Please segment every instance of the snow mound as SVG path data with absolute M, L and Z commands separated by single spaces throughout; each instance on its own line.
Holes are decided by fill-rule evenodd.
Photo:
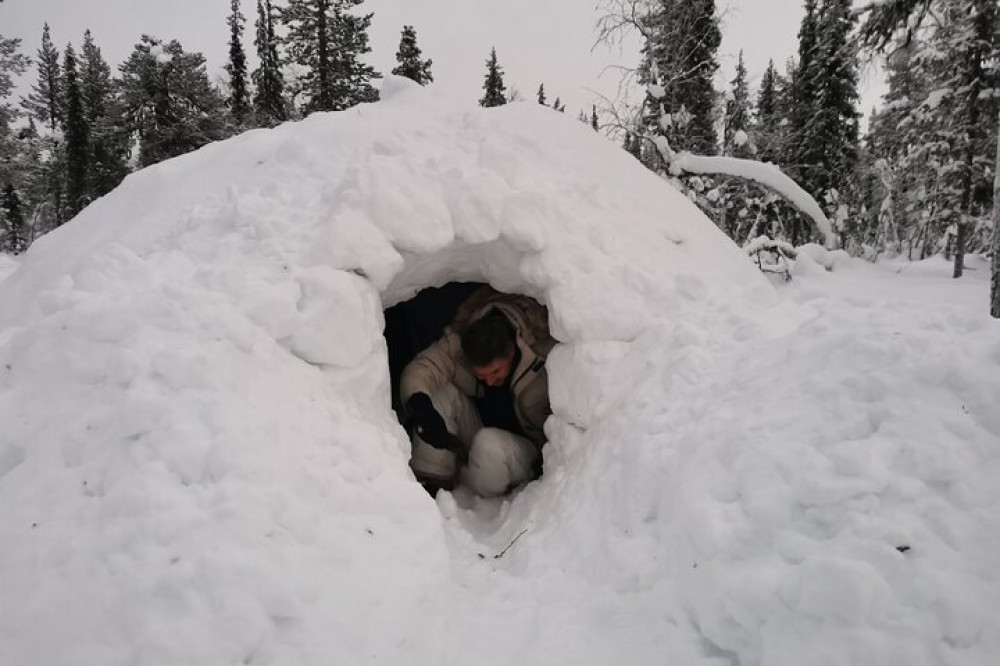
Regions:
M 0 444 L 0 664 L 357 663 L 375 656 L 388 663 L 444 663 L 454 584 L 440 512 L 408 472 L 408 441 L 391 413 L 381 311 L 426 286 L 473 279 L 538 297 L 551 307 L 554 333 L 565 345 L 553 359 L 553 451 L 565 445 L 565 431 L 592 426 L 628 392 L 628 345 L 639 337 L 667 344 L 683 320 L 692 318 L 721 329 L 740 318 L 734 302 L 774 298 L 739 252 L 689 203 L 618 149 L 578 123 L 530 104 L 492 111 L 454 106 L 392 78 L 384 102 L 247 134 L 136 173 L 57 232 L 40 239 L 0 290 L 0 415 L 5 423 Z
M 245 135 L 138 172 L 63 228 L 35 243 L 0 293 L 0 664 L 102 666 L 133 664 L 650 664 L 669 660 L 685 664 L 987 664 L 1000 649 L 1000 588 L 992 561 L 1000 544 L 998 370 L 1000 350 L 988 319 L 955 302 L 929 310 L 905 300 L 837 299 L 807 283 L 779 297 L 741 252 L 679 193 L 584 125 L 532 103 L 488 110 L 460 106 L 390 78 L 385 101 Z M 480 501 L 457 492 L 431 500 L 408 472 L 408 444 L 391 411 L 382 312 L 422 287 L 478 280 L 546 302 L 558 345 L 549 360 L 553 415 L 547 423 L 546 476 L 507 500 Z

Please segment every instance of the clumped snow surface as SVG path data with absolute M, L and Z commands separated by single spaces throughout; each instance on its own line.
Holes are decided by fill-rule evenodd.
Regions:
M 948 280 L 945 262 L 872 267 L 813 248 L 798 255 L 793 283 L 776 290 L 693 205 L 621 150 L 576 121 L 533 104 L 478 110 L 390 77 L 381 102 L 245 135 L 136 173 L 73 221 L 35 243 L 0 289 L 0 664 L 99 666 L 134 664 L 678 664 L 797 666 L 807 664 L 992 664 L 1000 650 L 1000 587 L 994 562 L 1000 547 L 1000 335 L 985 313 L 986 267 L 961 282 Z M 545 476 L 505 500 L 481 501 L 460 489 L 431 500 L 407 470 L 408 444 L 390 409 L 381 310 L 427 286 L 474 279 L 537 297 L 549 306 L 558 345 L 549 362 L 552 402 Z

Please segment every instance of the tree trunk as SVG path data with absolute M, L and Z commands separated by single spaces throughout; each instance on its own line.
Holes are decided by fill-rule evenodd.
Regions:
M 955 250 L 953 268 L 953 278 L 961 278 L 963 275 L 965 250 L 967 231 L 967 221 L 963 219 L 957 223 L 957 231 L 955 239 Z M 959 213 L 964 218 L 965 218 L 965 213 Z
M 1000 319 L 1000 134 L 998 134 L 997 159 L 994 177 L 994 192 L 992 218 L 994 226 L 992 243 L 991 303 L 990 313 L 992 317 Z

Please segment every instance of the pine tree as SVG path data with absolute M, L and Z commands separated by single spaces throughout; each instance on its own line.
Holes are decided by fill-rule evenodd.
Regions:
M 565 104 L 562 104 L 560 99 L 558 96 L 553 103 L 552 108 L 558 112 L 565 113 L 565 108 L 566 110 Z
M 8 39 L 0 36 L 0 180 L 7 182 L 13 182 L 15 178 L 10 166 L 14 160 L 17 146 L 13 132 L 13 124 L 21 114 L 8 100 L 13 91 L 14 80 L 26 70 L 29 64 L 29 58 L 19 53 L 20 39 Z
M 810 134 L 810 124 L 818 97 L 815 87 L 817 83 L 819 66 L 818 57 L 819 23 L 817 0 L 805 0 L 805 11 L 798 35 L 798 58 L 791 76 L 789 96 L 789 134 L 782 147 L 782 162 L 796 181 L 812 193 L 816 189 L 810 186 L 809 177 L 813 175 L 809 166 L 818 162 L 819 156 L 814 148 Z M 796 237 L 792 242 L 797 244 L 800 239 Z
M 123 127 L 121 109 L 115 94 L 110 68 L 93 39 L 91 32 L 87 30 L 84 35 L 81 70 L 81 90 L 89 132 L 90 154 L 90 175 L 88 182 L 87 198 L 91 201 L 113 190 L 128 173 L 127 160 L 129 145 L 128 131 Z
M 54 46 L 51 40 L 49 24 L 45 23 L 43 28 L 42 43 L 37 53 L 36 63 L 38 71 L 38 80 L 28 97 L 23 100 L 22 105 L 26 111 L 40 122 L 47 125 L 53 135 L 57 130 L 62 117 L 62 111 L 60 98 L 61 76 L 58 51 Z
M 487 71 L 483 85 L 484 95 L 479 101 L 480 106 L 488 108 L 500 106 L 507 103 L 506 94 L 506 86 L 503 79 L 503 71 L 498 62 L 495 46 L 491 51 L 490 58 L 486 61 Z
M 66 211 L 68 217 L 72 217 L 82 209 L 86 203 L 86 178 L 89 171 L 89 131 L 77 69 L 76 53 L 70 43 L 64 53 L 64 65 L 63 69 L 65 93 L 63 106 L 64 112 L 64 120 L 66 179 Z
M 305 98 L 302 107 L 304 112 L 343 110 L 360 103 L 378 101 L 378 92 L 371 84 L 372 80 L 381 77 L 373 68 L 361 62 L 360 57 L 370 51 L 367 32 L 373 15 L 357 15 L 348 11 L 362 4 L 364 0 L 289 0 L 288 6 L 281 11 L 281 18 L 289 29 L 285 42 L 290 59 L 301 66 L 305 72 L 296 83 L 295 93 Z
M 273 126 L 288 119 L 286 104 L 284 97 L 284 82 L 278 54 L 278 40 L 275 33 L 273 12 L 270 0 L 257 0 L 257 13 L 255 45 L 260 66 L 251 75 L 256 88 L 253 105 L 258 124 L 265 126 Z
M 851 35 L 855 20 L 852 10 L 852 0 L 824 0 L 819 25 L 818 61 L 819 67 L 814 80 L 816 102 L 810 122 L 808 136 L 819 158 L 809 164 L 817 167 L 807 182 L 816 196 L 827 197 L 836 189 L 843 195 L 849 190 L 857 161 L 859 114 L 856 107 L 859 96 L 857 90 L 857 62 Z
M 849 206 L 856 194 L 855 179 L 858 155 L 857 64 L 850 32 L 855 20 L 850 0 L 806 0 L 804 17 L 799 31 L 799 59 L 792 77 L 790 96 L 790 135 L 784 145 L 782 161 L 799 184 L 817 200 L 826 203 L 829 212 L 835 215 L 834 224 L 840 223 L 842 238 L 846 239 L 843 223 L 849 219 Z M 792 226 L 791 242 L 797 244 L 807 239 L 805 224 Z
M 756 107 L 757 122 L 754 135 L 760 161 L 776 163 L 780 160 L 783 122 L 784 118 L 782 98 L 788 82 L 777 72 L 773 60 L 770 60 L 762 78 L 758 92 Z
M 28 242 L 20 200 L 12 184 L 7 184 L 4 190 L 2 202 L 6 220 L 6 228 L 0 242 L 0 252 L 17 255 L 25 251 L 28 246 Z
M 537 100 L 539 105 L 547 106 L 547 100 L 544 88 L 544 84 L 540 84 L 537 94 Z
M 147 166 L 196 149 L 225 136 L 225 128 L 222 122 L 225 110 L 224 100 L 208 79 L 202 54 L 185 52 L 178 41 L 163 42 L 156 38 L 144 35 L 129 58 L 121 67 L 122 103 L 130 131 L 139 137 L 139 165 Z
M 742 49 L 739 54 L 735 77 L 731 83 L 732 88 L 726 106 L 724 125 L 724 153 L 741 158 L 750 158 L 753 154 L 753 145 L 749 139 L 751 127 L 750 122 L 750 93 Z
M 983 211 L 977 210 L 984 201 L 976 201 L 977 184 L 983 183 L 982 162 L 977 166 L 977 155 L 983 155 L 985 145 L 994 145 L 995 132 L 985 131 L 980 120 L 983 115 L 984 91 L 996 89 L 996 58 L 1000 55 L 998 29 L 1000 14 L 996 0 L 953 0 L 944 3 L 951 30 L 944 30 L 950 48 L 948 52 L 954 66 L 949 69 L 946 79 L 955 96 L 954 114 L 958 129 L 956 149 L 957 154 L 956 187 L 959 193 L 956 224 L 957 228 L 953 276 L 957 279 L 964 274 L 964 258 L 975 217 Z M 993 68 L 993 81 L 988 80 L 987 68 Z M 987 117 L 996 118 L 995 109 Z
M 600 131 L 599 121 L 598 114 L 596 109 L 596 105 L 592 105 L 592 110 L 590 120 L 590 125 L 594 131 Z
M 741 179 L 723 179 L 717 190 L 718 197 L 715 202 L 719 226 L 732 238 L 741 244 L 756 237 L 762 231 L 758 222 L 764 214 L 762 209 L 767 196 L 759 187 Z M 755 156 L 754 144 L 751 138 L 751 101 L 743 52 L 740 51 L 735 74 L 725 105 L 723 154 L 749 160 Z
M 231 115 L 238 125 L 242 125 L 246 120 L 250 110 L 249 94 L 247 87 L 247 72 L 246 57 L 242 42 L 242 37 L 246 21 L 240 7 L 240 0 L 231 0 L 231 11 L 227 21 L 230 30 L 229 61 L 226 68 L 230 81 L 230 94 L 228 100 L 228 104 Z
M 422 53 L 416 42 L 416 35 L 414 27 L 409 25 L 403 27 L 400 44 L 395 58 L 399 64 L 392 70 L 392 74 L 409 78 L 422 86 L 434 81 L 431 72 L 432 60 L 421 60 Z
M 861 29 L 863 44 L 880 51 L 884 49 L 898 32 L 905 27 L 907 42 L 914 33 L 918 33 L 928 17 L 934 15 L 937 25 L 947 25 L 932 8 L 936 3 L 932 0 L 892 0 L 867 6 L 867 18 Z M 971 20 L 972 34 L 982 41 L 973 48 L 965 51 L 963 55 L 985 51 L 991 62 L 995 63 L 1000 56 L 995 27 L 997 6 L 995 0 L 973 0 L 965 4 L 959 16 Z M 992 238 L 990 242 L 993 253 L 991 284 L 991 315 L 1000 319 L 1000 236 L 1000 134 L 996 139 L 993 191 Z M 971 84 L 962 90 L 966 96 L 966 119 L 981 95 L 978 84 Z M 969 83 L 969 74 L 976 74 L 977 67 L 973 65 L 972 58 L 962 58 L 966 63 L 964 79 Z M 962 272 L 962 252 L 956 252 L 954 273 L 957 278 Z M 971 132 L 966 124 L 964 144 L 971 144 Z M 995 118 L 1000 114 L 993 108 L 991 116 Z M 996 77 L 997 71 L 994 65 L 992 75 Z M 970 195 L 967 200 L 970 206 L 973 202 Z M 962 223 L 958 233 L 962 235 Z M 994 29 L 989 29 L 991 22 Z M 951 3 L 944 2 L 946 7 Z
M 640 67 L 639 82 L 645 85 L 658 87 L 663 96 L 650 95 L 646 101 L 645 125 L 658 134 L 665 136 L 674 150 L 685 150 L 701 154 L 714 154 L 719 151 L 715 126 L 713 77 L 718 68 L 717 51 L 722 41 L 714 0 L 660 0 L 659 5 L 646 20 L 646 42 L 643 47 L 643 62 Z

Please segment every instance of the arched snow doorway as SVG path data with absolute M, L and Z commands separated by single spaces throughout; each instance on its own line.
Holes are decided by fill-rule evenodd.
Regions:
M 541 304 L 536 292 L 520 275 L 519 267 L 523 256 L 502 240 L 476 245 L 456 244 L 434 254 L 404 256 L 404 266 L 383 295 L 385 340 L 392 408 L 401 425 L 407 426 L 407 415 L 400 396 L 401 377 L 406 366 L 421 352 L 440 339 L 448 326 L 453 323 L 457 312 L 471 298 L 482 297 L 482 288 L 490 287 L 501 294 L 525 296 Z M 425 483 L 425 487 L 434 495 L 439 488 Z M 541 472 L 541 457 L 536 460 L 537 474 Z M 478 412 L 481 406 L 477 398 L 474 403 Z M 533 296 L 524 291 L 535 291 Z M 510 430 L 517 430 L 516 423 Z

